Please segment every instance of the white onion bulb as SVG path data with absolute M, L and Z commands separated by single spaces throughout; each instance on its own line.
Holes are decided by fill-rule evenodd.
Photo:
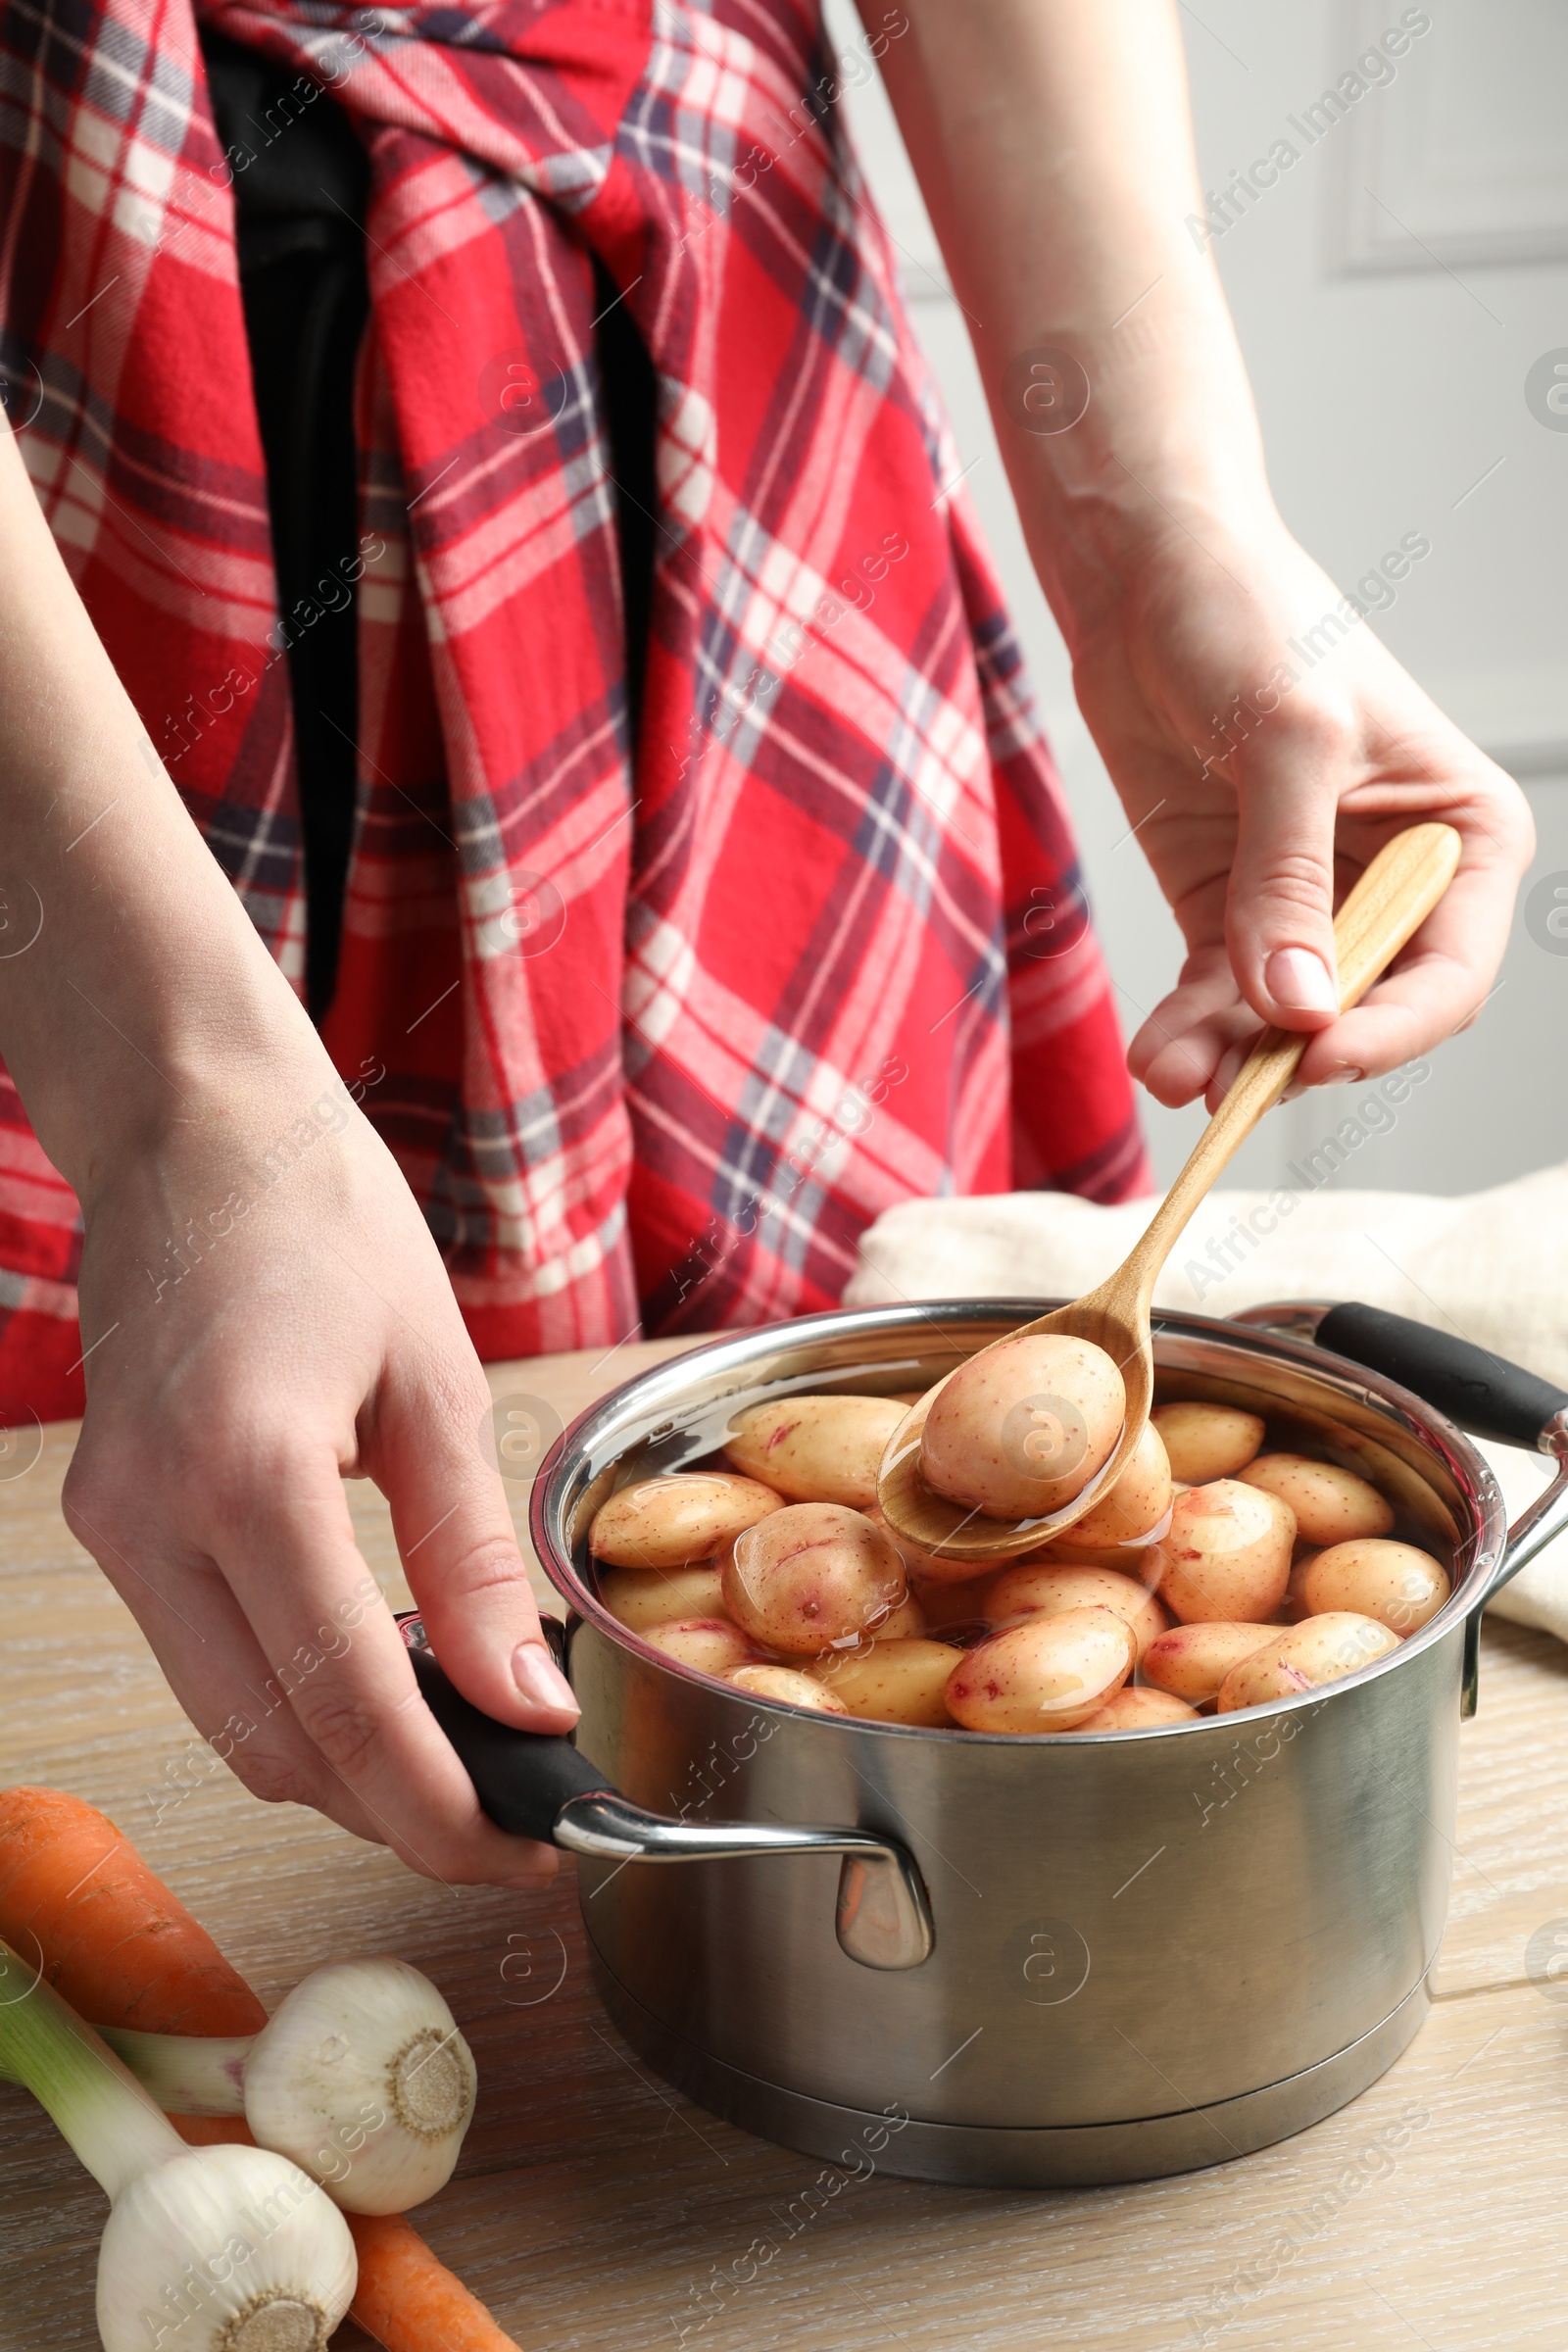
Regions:
M 130 2180 L 116 2197 L 103 2231 L 97 2275 L 97 2321 L 106 2352 L 147 2352 L 160 2345 L 172 2352 L 322 2352 L 353 2298 L 357 2270 L 354 2244 L 341 2214 L 296 2165 L 270 2151 L 239 2145 L 217 2145 L 183 2152 Z
M 397 2214 L 434 2194 L 450 2178 L 473 2110 L 477 2078 L 471 2053 L 440 1992 L 418 1971 L 392 1957 L 329 1964 L 311 1973 L 284 2000 L 250 2049 L 244 2068 L 244 2110 L 256 2140 L 292 2158 L 346 2209 L 368 2214 Z

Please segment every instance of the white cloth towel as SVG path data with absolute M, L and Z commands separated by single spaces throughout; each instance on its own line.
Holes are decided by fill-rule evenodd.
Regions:
M 1213 1192 L 1172 1250 L 1155 1291 L 1155 1305 L 1224 1316 L 1267 1301 L 1358 1299 L 1460 1335 L 1568 1390 L 1568 1163 L 1479 1194 L 1458 1198 L 1329 1189 Z M 1066 1194 L 1027 1193 L 906 1202 L 884 1213 L 866 1232 L 844 1303 L 860 1306 L 933 1298 L 1079 1297 L 1103 1279 L 1126 1255 L 1152 1213 L 1149 1200 L 1105 1207 Z M 1496 1599 L 1496 1613 L 1568 1639 L 1568 1539 L 1567 1535 L 1550 1544 Z M 1489 1443 L 1481 1447 L 1496 1471 L 1512 1519 L 1547 1484 L 1552 1466 L 1544 1456 Z

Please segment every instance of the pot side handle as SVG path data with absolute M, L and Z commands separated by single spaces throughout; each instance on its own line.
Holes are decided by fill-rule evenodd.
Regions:
M 564 1810 L 578 1798 L 612 1792 L 610 1779 L 565 1738 L 527 1733 L 500 1724 L 477 1709 L 457 1690 L 426 1645 L 407 1643 L 422 1696 L 469 1775 L 484 1811 L 505 1833 L 546 1843 L 557 1842 L 557 1827 Z
M 602 1860 L 670 1862 L 788 1853 L 832 1853 L 842 1856 L 834 1923 L 840 1947 L 860 1966 L 898 1971 L 922 1965 L 934 1947 L 929 1898 L 912 1859 L 899 1843 L 866 1831 L 768 1824 L 691 1822 L 652 1812 L 627 1800 L 568 1739 L 526 1733 L 489 1719 L 458 1691 L 430 1652 L 416 1614 L 399 1620 L 421 1694 L 466 1770 L 485 1812 L 506 1832 Z
M 1477 1711 L 1480 1621 L 1484 1605 L 1568 1526 L 1568 1393 L 1473 1343 L 1376 1307 L 1350 1302 L 1333 1306 L 1316 1321 L 1315 1344 L 1399 1383 L 1475 1436 L 1553 1455 L 1557 1466 L 1553 1482 L 1510 1527 L 1506 1544 L 1498 1559 L 1485 1564 L 1466 1592 L 1465 1648 L 1461 1689 L 1461 1713 L 1468 1718 Z
M 1528 1448 L 1552 1449 L 1543 1442 L 1550 1424 L 1568 1409 L 1568 1393 L 1468 1341 L 1382 1309 L 1352 1302 L 1333 1306 L 1317 1325 L 1316 1344 L 1397 1382 L 1476 1436 Z

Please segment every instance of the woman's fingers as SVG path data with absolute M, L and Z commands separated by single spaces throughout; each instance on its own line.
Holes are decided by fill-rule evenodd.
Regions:
M 1223 945 L 1216 943 L 1190 956 L 1177 988 L 1154 1008 L 1133 1040 L 1127 1056 L 1132 1074 L 1162 1103 L 1176 1108 L 1205 1094 L 1226 1058 L 1242 1040 L 1258 1034 L 1257 1016 L 1241 1001 Z
M 378 1834 L 412 1866 L 444 1883 L 484 1882 L 539 1886 L 555 1874 L 554 1849 L 506 1836 L 482 1814 L 469 1778 L 421 1698 L 402 1637 L 382 1599 L 367 1597 L 368 1571 L 356 1546 L 335 1461 L 324 1450 L 292 1451 L 273 1474 L 250 1478 L 243 1500 L 223 1510 L 208 1542 L 295 1717 L 328 1771 L 377 1826 Z
M 1443 899 L 1397 958 L 1355 1006 L 1314 1035 L 1300 1065 L 1298 1084 L 1314 1086 L 1376 1076 L 1429 1052 L 1476 1018 L 1492 988 L 1507 942 L 1518 879 L 1531 851 L 1532 829 L 1520 797 L 1500 774 L 1504 792 L 1462 796 L 1451 780 L 1433 806 L 1408 811 L 1408 823 L 1437 819 L 1453 824 L 1461 835 L 1461 861 Z M 1384 816 L 1370 839 L 1357 839 L 1363 858 L 1401 828 Z M 1372 830 L 1353 816 L 1343 829 L 1354 839 Z
M 176 1563 L 145 1555 L 135 1533 L 117 1527 L 113 1536 L 104 1522 L 109 1515 L 83 1494 L 77 1466 L 74 1464 L 63 1507 L 68 1523 L 136 1618 L 177 1700 L 204 1740 L 254 1795 L 315 1807 L 359 1838 L 384 1843 L 382 1830 L 326 1763 L 296 1718 L 238 1602 L 212 1561 L 192 1555 Z M 175 1755 L 146 1792 L 157 1810 L 178 1801 L 192 1787 L 183 1756 Z
M 1449 722 L 1365 626 L 1347 625 L 1337 590 L 1271 518 L 1239 536 L 1220 567 L 1241 594 L 1222 596 L 1213 576 L 1213 555 L 1179 533 L 1146 554 L 1135 589 L 1074 653 L 1078 697 L 1138 837 L 1189 945 L 1182 984 L 1148 1016 L 1128 1054 L 1133 1073 L 1166 1105 L 1217 1099 L 1239 1062 L 1238 1048 L 1264 1023 L 1308 1035 L 1299 1081 L 1308 1086 L 1386 1069 L 1430 1048 L 1473 1017 L 1493 983 L 1533 837 L 1528 808 L 1516 785 Z M 1340 1015 L 1332 917 L 1336 898 L 1377 848 L 1402 828 L 1434 819 L 1454 825 L 1465 847 L 1451 892 L 1393 974 L 1350 1015 Z M 1333 647 L 1302 663 L 1312 616 L 1341 611 Z M 1213 955 L 1223 939 L 1230 968 L 1221 975 Z
M 1226 909 L 1226 939 L 1234 980 L 1257 1018 L 1292 1031 L 1324 1029 L 1338 1017 L 1340 999 L 1333 931 L 1337 753 L 1328 720 L 1318 729 L 1294 724 L 1288 737 L 1281 731 L 1258 757 L 1257 769 L 1239 801 L 1236 848 Z
M 428 1387 L 416 1398 L 388 1383 L 378 1406 L 366 1460 L 390 1502 L 400 1552 L 432 1647 L 454 1684 L 480 1710 L 499 1721 L 536 1733 L 564 1735 L 574 1725 L 581 1710 L 548 1648 L 499 1475 L 484 1457 L 478 1440 L 489 1396 L 467 1415 L 432 1412 Z
M 1443 900 L 1391 970 L 1335 1026 L 1314 1038 L 1300 1068 L 1302 1083 L 1314 1085 L 1357 1075 L 1375 1076 L 1427 1053 L 1474 1019 L 1491 992 L 1507 940 L 1516 884 L 1513 866 L 1489 854 L 1461 865 Z
M 145 1268 L 162 1263 L 169 1234 L 267 1159 L 287 1102 L 312 1086 L 320 1103 L 340 1102 L 344 1090 L 323 1062 L 302 1075 L 294 1049 L 262 1058 L 252 1091 L 205 1093 L 145 1151 L 122 1154 L 93 1201 L 82 1263 L 83 1324 L 123 1336 L 90 1354 L 88 1410 L 71 1485 L 84 1539 L 132 1602 L 184 1704 L 207 1735 L 243 1713 L 254 1725 L 227 1759 L 258 1792 L 313 1803 L 440 1882 L 540 1886 L 556 1873 L 554 1846 L 509 1837 L 484 1815 L 467 1773 L 422 1698 L 401 1635 L 356 1545 L 343 1478 L 367 1470 L 390 1497 L 398 1540 L 438 1653 L 467 1696 L 504 1723 L 548 1732 L 568 1729 L 577 1711 L 547 1653 L 496 1469 L 479 1451 L 487 1388 L 433 1241 L 391 1155 L 356 1112 L 313 1128 L 309 1146 L 180 1276 L 149 1292 Z
M 1498 774 L 1498 790 L 1462 791 L 1451 777 L 1427 806 L 1401 806 L 1394 785 L 1358 786 L 1339 814 L 1340 896 L 1362 862 L 1405 824 L 1437 818 L 1456 825 L 1464 844 L 1460 865 L 1444 899 L 1388 972 L 1353 1009 L 1337 1017 L 1279 1019 L 1279 1027 L 1314 1028 L 1295 1083 L 1309 1087 L 1376 1076 L 1430 1051 L 1475 1018 L 1493 985 L 1506 944 L 1519 874 L 1530 858 L 1532 836 L 1527 812 L 1514 787 Z M 1228 916 L 1229 954 L 1212 940 L 1212 906 L 1183 909 L 1191 933 L 1203 940 L 1189 957 L 1181 983 L 1145 1023 L 1129 1051 L 1129 1066 L 1158 1100 L 1175 1107 L 1201 1093 L 1213 1109 L 1260 1030 L 1255 997 L 1244 1001 L 1235 962 L 1237 926 L 1254 921 L 1248 906 L 1271 908 L 1250 951 L 1254 979 L 1268 970 L 1267 939 L 1279 935 L 1285 850 L 1291 829 L 1264 824 L 1251 829 L 1263 846 L 1250 865 L 1239 846 Z M 1321 877 L 1315 870 L 1302 887 L 1315 894 Z M 1241 833 L 1248 830 L 1248 801 L 1243 798 Z

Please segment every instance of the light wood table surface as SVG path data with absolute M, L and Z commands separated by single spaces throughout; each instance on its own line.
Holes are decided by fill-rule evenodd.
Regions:
M 725 2126 L 665 2088 L 620 2040 L 590 1990 L 568 1859 L 548 1896 L 442 1888 L 300 1809 L 260 1805 L 195 1744 L 130 1616 L 63 1528 L 58 1494 L 75 1431 L 52 1426 L 35 1464 L 0 1485 L 0 1780 L 40 1780 L 77 1792 L 109 1813 L 197 1914 L 269 2004 L 320 1958 L 382 1949 L 423 1966 L 442 1986 L 476 2050 L 482 2094 L 458 2180 L 420 2213 L 420 2227 L 528 2352 L 649 2352 L 682 2342 L 711 2352 L 833 2352 L 888 2344 L 913 2352 L 1159 2351 L 1207 2340 L 1237 2352 L 1565 2352 L 1563 2173 L 1568 2156 L 1568 1989 L 1532 1984 L 1525 1955 L 1536 1931 L 1568 1915 L 1568 1653 L 1546 1637 L 1494 1623 L 1484 1634 L 1480 1713 L 1463 1731 L 1452 1902 L 1432 2018 L 1392 2073 L 1345 2111 L 1289 2142 L 1208 2172 L 1144 2184 L 1071 2192 L 971 2192 L 877 2175 L 848 2189 L 791 2239 L 779 2218 L 819 2167 Z M 93 2352 L 92 2279 L 103 2199 L 23 2092 L 0 2083 L 0 2352 Z M 653 1344 L 491 1369 L 496 1394 L 538 1396 L 567 1420 L 594 1396 L 673 1349 Z M 395 1605 L 408 1605 L 383 1505 L 358 1484 L 349 1489 L 365 1553 Z M 780 2251 L 705 2328 L 692 2327 L 695 2293 L 770 2235 Z M 1392 2125 L 1402 2144 L 1358 2160 Z M 347 2324 L 334 2344 L 365 2344 Z

